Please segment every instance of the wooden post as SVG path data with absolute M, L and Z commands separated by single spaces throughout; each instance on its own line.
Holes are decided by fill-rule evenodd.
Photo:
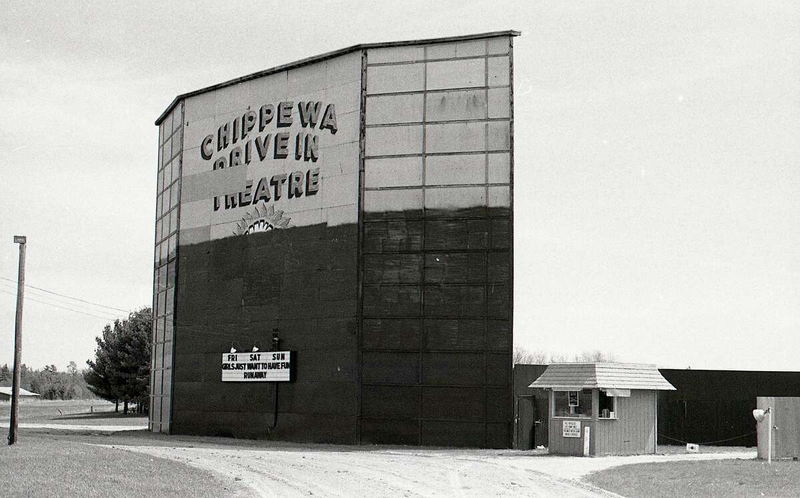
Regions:
M 654 443 L 653 454 L 657 454 L 658 428 L 658 395 L 659 391 L 655 390 L 654 393 Z
M 26 236 L 14 236 L 14 243 L 19 244 L 19 255 L 17 299 L 15 326 L 14 360 L 13 369 L 12 392 L 10 422 L 8 441 L 9 446 L 15 444 L 17 440 L 19 409 L 19 394 L 21 379 L 21 364 L 22 320 L 24 289 Z
M 772 408 L 774 405 L 774 400 L 770 404 L 771 406 L 767 408 L 769 425 L 768 428 L 768 464 L 771 464 L 772 450 L 772 433 L 773 429 L 772 414 Z

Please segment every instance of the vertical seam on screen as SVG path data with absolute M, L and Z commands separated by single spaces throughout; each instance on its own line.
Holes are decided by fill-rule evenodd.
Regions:
M 513 394 L 513 341 L 514 335 L 513 318 L 514 296 L 514 245 L 513 241 L 514 235 L 514 183 L 513 179 L 514 165 L 514 112 L 513 47 L 513 37 L 508 37 L 509 79 L 509 179 L 509 226 L 508 257 L 509 265 L 508 300 L 507 304 L 508 308 L 507 318 L 510 334 L 510 339 L 508 347 L 507 376 L 507 390 Z M 513 396 L 511 395 L 511 412 L 513 415 Z M 506 423 L 511 433 L 511 426 Z
M 489 67 L 488 60 L 489 46 L 488 39 L 484 41 L 484 77 L 485 117 L 487 121 L 484 125 L 484 187 L 487 224 L 487 238 L 483 252 L 484 266 L 484 283 L 483 287 L 484 295 L 483 342 L 483 366 L 484 372 L 483 389 L 484 448 L 488 442 L 488 356 L 487 331 L 489 320 L 489 282 L 488 257 L 492 239 L 490 202 L 489 201 L 489 175 L 488 171 L 489 165 L 489 136 L 488 131 L 489 125 L 488 121 L 489 115 Z
M 360 117 L 359 144 L 359 170 L 357 234 L 358 239 L 357 260 L 358 295 L 356 327 L 357 366 L 356 373 L 358 386 L 356 408 L 357 412 L 356 421 L 356 443 L 361 444 L 361 432 L 363 404 L 363 331 L 364 261 L 364 208 L 365 166 L 366 122 L 365 118 L 366 108 L 368 50 L 361 50 L 361 57 Z
M 427 253 L 426 238 L 426 229 L 427 211 L 426 207 L 427 161 L 427 89 L 428 45 L 423 47 L 423 80 L 422 103 L 422 153 L 421 157 L 422 175 L 421 181 L 422 191 L 422 222 L 420 256 L 421 271 L 419 287 L 420 304 L 419 309 L 420 317 L 419 321 L 418 356 L 418 385 L 417 389 L 418 401 L 418 443 L 422 444 L 423 393 L 425 326 L 426 257 Z

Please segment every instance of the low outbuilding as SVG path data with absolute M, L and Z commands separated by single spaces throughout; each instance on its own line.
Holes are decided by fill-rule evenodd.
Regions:
M 549 390 L 549 453 L 554 454 L 582 456 L 621 455 L 656 453 L 657 403 L 657 390 L 676 390 L 659 372 L 655 365 L 603 362 L 599 363 L 559 363 L 549 365 L 545 371 L 530 387 Z
M 12 394 L 12 387 L 0 387 L 0 401 L 7 401 L 11 400 Z M 41 396 L 36 393 L 31 392 L 24 389 L 20 388 L 19 392 L 20 398 L 36 399 Z

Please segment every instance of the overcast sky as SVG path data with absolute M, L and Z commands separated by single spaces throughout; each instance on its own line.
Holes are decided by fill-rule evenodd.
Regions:
M 0 364 L 12 361 L 15 283 L 18 258 L 12 235 L 28 235 L 27 283 L 37 287 L 126 310 L 151 304 L 157 130 L 152 122 L 177 94 L 267 68 L 358 43 L 448 36 L 511 29 L 523 32 L 515 41 L 515 345 L 564 355 L 599 349 L 625 361 L 654 363 L 666 367 L 800 370 L 800 22 L 797 2 L 561 2 L 438 1 L 434 2 L 226 2 L 4 2 L 0 25 L 0 214 Z M 80 364 L 93 355 L 94 338 L 117 312 L 30 289 L 25 303 L 23 361 L 30 366 Z M 40 300 L 96 316 L 59 309 Z

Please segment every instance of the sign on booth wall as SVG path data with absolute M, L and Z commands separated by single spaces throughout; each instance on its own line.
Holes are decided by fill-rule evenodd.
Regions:
M 564 420 L 562 423 L 562 437 L 568 438 L 581 438 L 581 422 L 579 421 Z
M 287 382 L 291 380 L 291 351 L 268 351 L 263 352 L 227 353 L 222 354 L 222 382 Z

